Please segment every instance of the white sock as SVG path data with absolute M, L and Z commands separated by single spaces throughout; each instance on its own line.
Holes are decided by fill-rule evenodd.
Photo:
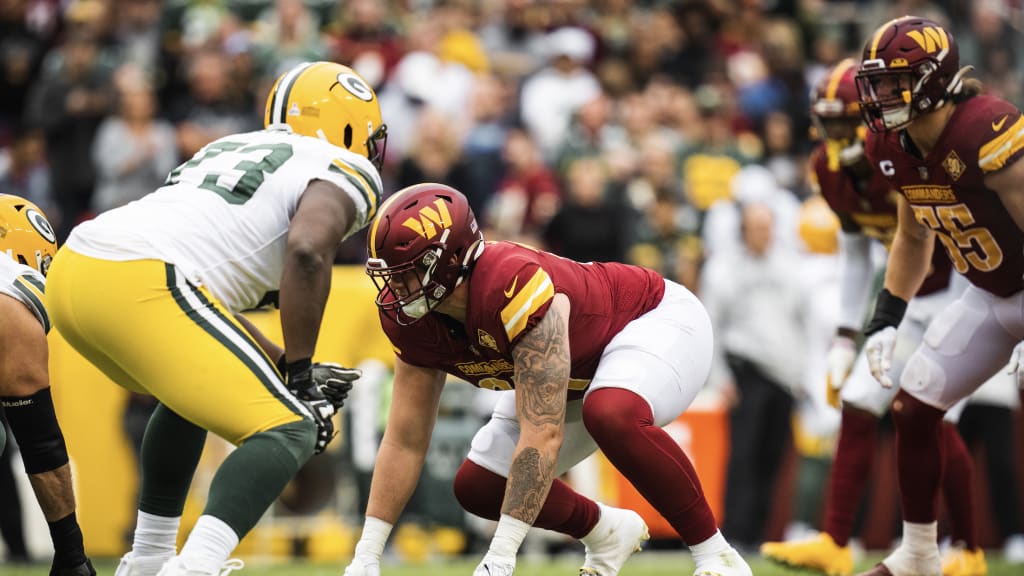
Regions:
M 176 550 L 176 539 L 181 517 L 163 517 L 139 511 L 133 540 L 132 551 L 133 556 L 173 556 Z
M 928 556 L 937 553 L 937 522 L 925 523 L 927 524 L 914 523 L 903 521 L 903 547 L 910 553 L 915 556 Z
M 612 521 L 608 512 L 609 508 L 603 504 L 597 503 L 600 511 L 600 515 L 598 521 L 593 528 L 587 535 L 579 540 L 588 547 L 591 548 L 600 543 L 606 538 L 610 531 Z
M 720 531 L 716 530 L 715 534 L 702 542 L 689 546 L 694 561 L 697 566 L 717 558 L 722 553 L 731 549 L 730 545 L 723 536 Z
M 183 547 L 180 556 L 182 563 L 190 569 L 206 572 L 217 572 L 226 561 L 239 542 L 239 537 L 230 526 L 218 518 L 205 514 L 200 516 Z

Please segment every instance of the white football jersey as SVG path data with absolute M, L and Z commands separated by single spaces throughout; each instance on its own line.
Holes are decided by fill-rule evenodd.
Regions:
M 227 136 L 209 144 L 169 174 L 165 185 L 139 200 L 104 213 L 76 227 L 65 244 L 75 252 L 105 260 L 157 259 L 176 265 L 193 283 L 205 285 L 232 313 L 254 308 L 279 288 L 289 226 L 303 192 L 312 180 L 324 180 L 339 186 L 352 197 L 358 212 L 353 226 L 345 233 L 345 238 L 369 224 L 381 200 L 382 184 L 376 168 L 364 157 L 316 138 L 293 134 L 285 130 L 273 129 Z
M 35 315 L 42 325 L 45 332 L 49 333 L 50 321 L 45 306 L 44 298 L 45 288 L 45 278 L 35 269 L 17 262 L 6 253 L 0 251 L 0 294 L 5 294 L 21 302 Z

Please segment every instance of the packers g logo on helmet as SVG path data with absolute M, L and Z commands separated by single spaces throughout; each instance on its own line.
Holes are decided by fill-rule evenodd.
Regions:
M 57 250 L 56 236 L 52 227 L 46 218 L 36 205 L 18 196 L 4 194 L 0 194 L 0 252 L 5 253 L 17 262 L 34 268 L 45 276 L 48 271 L 51 261 Z
M 351 68 L 333 62 L 307 62 L 298 65 L 280 76 L 268 94 L 264 124 L 267 128 L 279 124 L 287 124 L 294 133 L 322 139 L 366 157 L 380 170 L 386 147 L 387 129 L 382 120 L 378 101 L 372 88 Z

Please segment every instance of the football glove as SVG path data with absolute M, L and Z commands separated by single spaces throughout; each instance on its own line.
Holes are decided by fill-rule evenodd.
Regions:
M 504 557 L 488 552 L 474 570 L 473 576 L 511 576 L 514 572 L 516 561 L 516 557 Z
M 889 374 L 891 368 L 896 340 L 897 329 L 892 326 L 887 326 L 869 336 L 865 344 L 865 352 L 871 374 L 885 388 L 893 387 L 893 382 Z
M 1018 387 L 1024 391 L 1024 340 L 1016 345 L 1012 353 L 1008 372 L 1015 375 L 1015 380 Z
M 299 399 L 307 401 L 325 399 L 329 401 L 336 410 L 341 408 L 354 383 L 362 375 L 359 369 L 346 368 L 334 363 L 313 363 L 308 359 L 287 363 L 286 370 L 286 385 Z
M 851 338 L 844 336 L 835 336 L 827 356 L 827 365 L 828 369 L 827 376 L 826 397 L 828 404 L 835 408 L 840 408 L 840 394 L 842 387 L 849 375 L 856 357 L 856 344 Z

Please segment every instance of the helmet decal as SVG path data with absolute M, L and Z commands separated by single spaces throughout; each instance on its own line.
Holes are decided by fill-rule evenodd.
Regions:
M 41 212 L 33 208 L 26 209 L 26 217 L 34 229 L 49 243 L 56 243 L 56 235 L 51 225 Z
M 347 72 L 339 73 L 337 77 L 338 83 L 354 96 L 366 102 L 372 101 L 374 97 L 372 90 L 367 85 L 364 81 L 353 73 Z

